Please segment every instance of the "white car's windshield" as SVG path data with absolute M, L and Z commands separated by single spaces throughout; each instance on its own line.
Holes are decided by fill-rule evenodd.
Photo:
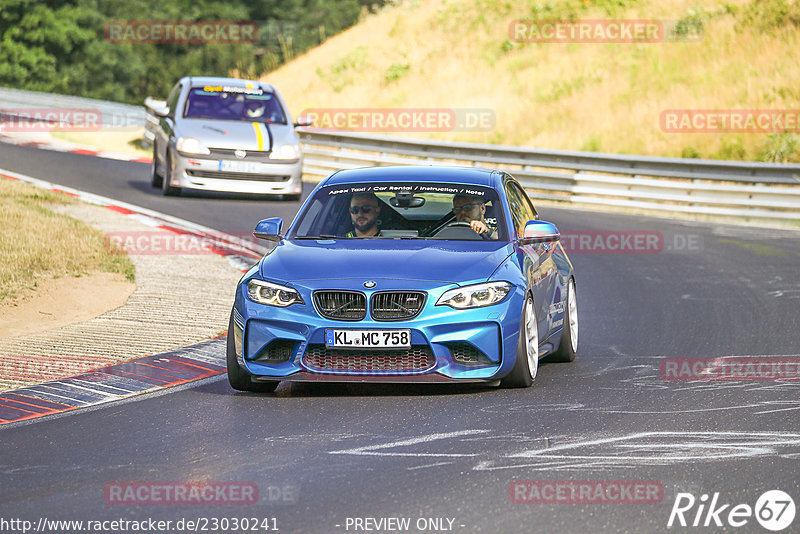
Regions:
M 205 86 L 192 88 L 189 93 L 186 103 L 184 117 L 223 120 L 235 120 L 286 124 L 286 117 L 275 94 L 259 89 L 250 89 L 230 87 Z

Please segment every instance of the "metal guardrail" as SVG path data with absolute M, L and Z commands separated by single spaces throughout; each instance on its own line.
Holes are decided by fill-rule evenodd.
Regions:
M 656 212 L 679 212 L 746 219 L 751 218 L 791 221 L 800 221 L 800 165 L 671 158 L 537 149 L 518 147 L 411 139 L 345 132 L 328 132 L 300 128 L 298 132 L 304 148 L 304 175 L 323 178 L 336 170 L 369 166 L 421 164 L 434 165 L 463 165 L 507 170 L 521 181 L 533 198 L 565 202 L 650 210 Z M 100 109 L 105 117 L 127 117 L 130 122 L 145 126 L 145 142 L 151 143 L 158 121 L 149 108 L 162 106 L 164 102 L 147 97 L 145 108 L 90 99 L 0 88 L 0 110 L 12 107 L 59 107 Z
M 16 116 L 35 110 L 92 110 L 101 120 L 101 129 L 134 129 L 144 127 L 146 111 L 138 106 L 94 99 L 6 88 L 0 88 L 0 112 L 6 115 Z
M 670 158 L 534 149 L 494 145 L 458 143 L 429 140 L 419 140 L 340 132 L 324 132 L 305 129 L 300 131 L 305 157 L 304 174 L 326 176 L 336 170 L 377 165 L 399 165 L 418 164 L 441 165 L 454 164 L 507 170 L 519 180 L 533 198 L 567 202 L 642 209 L 663 212 L 678 212 L 729 217 L 800 221 L 800 165 Z

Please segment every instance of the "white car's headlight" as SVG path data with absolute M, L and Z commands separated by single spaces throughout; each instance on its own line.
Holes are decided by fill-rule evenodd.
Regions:
M 251 300 L 258 303 L 272 306 L 287 307 L 296 303 L 304 304 L 304 301 L 298 292 L 292 288 L 260 280 L 253 279 L 248 282 L 248 295 Z
M 269 156 L 270 159 L 287 160 L 294 160 L 299 158 L 299 152 L 298 148 L 294 145 L 289 144 L 279 146 L 272 151 Z
M 510 283 L 504 282 L 491 282 L 467 286 L 446 291 L 438 300 L 436 305 L 446 305 L 456 309 L 466 309 L 483 307 L 498 303 L 504 300 L 510 292 L 512 287 Z
M 209 155 L 210 151 L 207 147 L 198 140 L 194 138 L 182 137 L 177 139 L 176 147 L 179 152 L 190 154 Z

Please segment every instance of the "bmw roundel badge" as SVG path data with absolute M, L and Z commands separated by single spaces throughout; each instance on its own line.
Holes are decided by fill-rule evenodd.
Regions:
M 370 289 L 376 287 L 376 282 L 371 280 L 370 280 L 363 282 L 363 285 L 365 288 Z

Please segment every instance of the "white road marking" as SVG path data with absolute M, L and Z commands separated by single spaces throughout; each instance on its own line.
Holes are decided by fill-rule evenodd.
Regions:
M 479 454 L 419 453 L 381 452 L 375 452 L 393 448 L 419 444 L 439 440 L 468 435 L 472 435 L 492 432 L 489 430 L 464 430 L 455 432 L 431 434 L 414 438 L 375 445 L 367 446 L 335 451 L 329 451 L 329 454 L 365 455 L 384 456 L 436 457 L 473 457 Z
M 453 462 L 436 462 L 438 463 L 429 464 L 407 468 L 408 471 L 422 469 L 446 465 L 452 465 Z

